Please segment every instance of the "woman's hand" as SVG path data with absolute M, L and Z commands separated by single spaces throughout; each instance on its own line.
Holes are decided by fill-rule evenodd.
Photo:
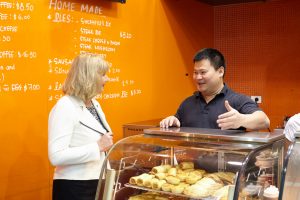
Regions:
M 98 143 L 97 141 L 100 151 L 103 152 L 108 150 L 112 147 L 113 143 L 113 136 L 112 132 L 109 132 L 107 133 L 102 136 L 101 137 L 98 141 Z

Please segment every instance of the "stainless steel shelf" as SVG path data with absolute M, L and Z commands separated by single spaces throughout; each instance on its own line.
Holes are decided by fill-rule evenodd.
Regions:
M 229 130 L 211 129 L 195 128 L 187 127 L 183 127 L 177 128 L 173 127 L 168 129 L 164 128 L 155 128 L 145 129 L 144 132 L 147 135 L 171 136 L 176 137 L 207 139 L 226 140 L 231 141 L 250 142 L 261 143 L 268 143 L 284 138 L 283 131 L 265 132 L 249 132 L 237 130 Z

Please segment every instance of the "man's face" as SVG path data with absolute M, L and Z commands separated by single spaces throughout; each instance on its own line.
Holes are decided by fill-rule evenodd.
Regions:
M 211 95 L 216 93 L 220 88 L 223 84 L 223 79 L 224 69 L 225 68 L 221 67 L 217 70 L 213 67 L 208 59 L 204 59 L 194 63 L 194 69 L 193 78 L 198 90 L 199 91 L 204 95 Z

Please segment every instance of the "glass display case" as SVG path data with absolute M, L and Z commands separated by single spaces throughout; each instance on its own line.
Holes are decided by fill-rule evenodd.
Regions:
M 280 175 L 283 164 L 283 157 L 284 137 L 282 132 L 247 132 L 232 130 L 223 131 L 218 129 L 206 129 L 181 127 L 165 129 L 157 128 L 146 129 L 143 134 L 125 138 L 117 142 L 109 151 L 101 172 L 96 196 L 96 200 L 127 200 L 158 199 L 191 200 L 200 199 L 211 200 L 232 199 L 247 200 L 262 199 L 264 190 L 270 187 L 279 188 L 281 181 Z
M 300 199 L 300 174 L 299 170 L 300 162 L 300 131 L 299 131 L 295 133 L 295 142 L 291 143 L 287 152 L 284 163 L 282 173 L 282 180 L 280 191 L 279 199 L 282 200 L 296 200 Z

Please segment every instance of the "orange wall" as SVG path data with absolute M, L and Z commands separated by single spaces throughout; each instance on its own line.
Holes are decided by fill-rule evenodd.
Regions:
M 300 83 L 300 70 L 299 66 L 300 62 L 299 51 L 298 47 L 300 43 L 300 11 L 300 2 L 296 0 L 273 0 L 260 3 L 254 3 L 214 7 L 214 25 L 215 29 L 214 46 L 224 52 L 227 62 L 228 67 L 225 79 L 227 84 L 237 91 L 249 95 L 258 95 L 262 96 L 262 102 L 261 106 L 271 119 L 271 128 L 275 128 L 282 125 L 284 116 L 291 115 L 300 112 L 300 106 L 299 102 L 300 96 L 300 91 L 299 87 Z
M 193 0 L 129 0 L 123 5 L 106 1 L 92 0 L 72 0 L 78 5 L 83 3 L 101 7 L 106 17 L 80 12 L 77 8 L 73 11 L 49 9 L 49 0 L 31 0 L 24 3 L 30 2 L 34 7 L 33 11 L 21 11 L 16 8 L 9 8 L 1 7 L 1 14 L 21 15 L 23 18 L 17 19 L 0 20 L 0 26 L 14 25 L 19 27 L 16 32 L 0 32 L 0 37 L 9 35 L 12 41 L 6 42 L 0 39 L 0 51 L 10 50 L 17 51 L 31 50 L 37 52 L 37 58 L 18 58 L 18 54 L 13 58 L 0 58 L 0 66 L 15 64 L 16 69 L 11 71 L 0 68 L 0 125 L 1 129 L 0 134 L 0 199 L 18 200 L 49 199 L 53 168 L 49 163 L 47 155 L 47 127 L 48 113 L 56 101 L 53 97 L 62 93 L 54 89 L 56 83 L 61 84 L 65 78 L 65 74 L 56 74 L 52 71 L 56 66 L 67 70 L 69 66 L 49 64 L 49 59 L 58 58 L 72 59 L 79 50 L 78 41 L 80 34 L 79 23 L 52 22 L 55 13 L 69 15 L 75 19 L 82 17 L 101 20 L 109 20 L 112 24 L 112 28 L 100 27 L 105 38 L 120 41 L 121 45 L 116 48 L 116 53 L 107 53 L 107 60 L 112 63 L 112 68 L 119 69 L 121 72 L 107 74 L 111 77 L 119 77 L 120 81 L 107 84 L 103 95 L 123 91 L 129 92 L 138 88 L 142 93 L 126 98 L 107 99 L 99 98 L 100 103 L 114 132 L 115 140 L 122 138 L 122 125 L 131 122 L 163 117 L 175 113 L 179 103 L 194 90 L 189 73 L 192 66 L 192 57 L 197 49 L 213 45 L 213 8 Z M 7 91 L 2 90 L 15 83 L 24 84 L 30 83 L 39 84 L 40 89 L 35 91 Z M 125 31 L 133 36 L 129 39 L 119 38 L 120 31 Z M 121 81 L 134 81 L 132 85 L 123 85 Z M 31 16 L 30 20 L 24 20 L 23 16 Z M 204 21 L 198 21 L 203 18 L 207 19 Z M 6 2 L 16 2 L 11 0 Z
M 107 54 L 107 60 L 122 71 L 118 75 L 121 80 L 134 80 L 134 85 L 124 87 L 117 83 L 107 84 L 104 93 L 108 94 L 122 90 L 139 88 L 142 94 L 123 99 L 99 99 L 115 134 L 115 140 L 122 138 L 122 125 L 131 122 L 163 117 L 174 113 L 180 102 L 195 90 L 191 80 L 192 58 L 197 50 L 204 47 L 213 46 L 224 52 L 228 67 L 226 77 L 226 83 L 235 90 L 250 95 L 261 95 L 263 99 L 262 107 L 270 117 L 272 128 L 280 125 L 284 115 L 292 115 L 300 110 L 299 106 L 296 102 L 300 95 L 298 74 L 300 59 L 296 53 L 300 34 L 299 23 L 300 17 L 298 0 L 290 1 L 277 0 L 258 3 L 212 7 L 193 0 L 128 0 L 125 5 L 96 0 L 83 1 L 76 0 L 72 2 L 102 6 L 107 17 L 115 26 L 107 31 L 106 38 L 112 38 L 121 30 L 130 32 L 134 36 L 131 40 L 119 39 L 122 43 L 115 53 Z M 1 169 L 0 174 L 0 198 L 13 200 L 50 199 L 52 168 L 47 159 L 47 114 L 56 101 L 48 101 L 49 95 L 61 93 L 47 90 L 50 83 L 63 82 L 65 75 L 54 76 L 48 73 L 49 67 L 47 59 L 60 56 L 72 58 L 77 50 L 73 45 L 74 35 L 68 31 L 77 25 L 60 24 L 52 25 L 47 19 L 47 14 L 56 12 L 49 9 L 49 1 L 31 0 L 37 10 L 32 16 L 31 23 L 22 22 L 17 33 L 6 33 L 0 32 L 0 36 L 8 34 L 12 37 L 12 43 L 0 43 L 0 51 L 16 48 L 23 49 L 30 48 L 39 49 L 39 57 L 33 61 L 16 59 L 10 60 L 0 59 L 0 65 L 8 65 L 13 61 L 16 65 L 16 71 L 0 70 L 0 86 L 16 82 L 37 82 L 41 84 L 41 91 L 22 93 L 0 92 L 0 128 Z M 74 11 L 71 15 L 96 18 L 99 16 Z M 1 72 L 5 75 L 5 83 L 1 78 Z M 2 8 L 1 13 L 9 12 Z M 108 74 L 113 78 L 116 74 Z M 2 20 L 0 25 L 7 23 Z

